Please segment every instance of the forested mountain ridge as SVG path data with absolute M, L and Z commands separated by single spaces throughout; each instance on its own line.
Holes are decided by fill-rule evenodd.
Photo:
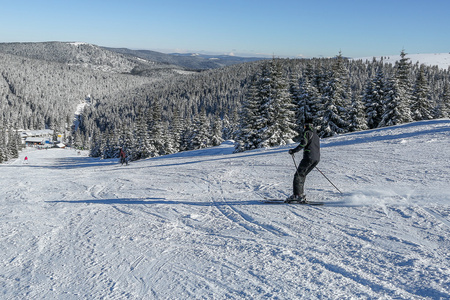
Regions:
M 168 72 L 172 69 L 185 69 L 180 66 L 170 65 L 155 61 L 148 60 L 134 56 L 124 55 L 92 44 L 76 42 L 42 42 L 40 43 L 0 43 L 0 53 L 5 53 L 13 55 L 45 61 L 61 63 L 73 66 L 78 66 L 106 72 L 117 73 L 131 73 L 142 72 L 142 70 L 156 70 L 167 69 Z
M 225 55 L 202 55 L 190 53 L 186 54 L 182 54 L 176 53 L 168 54 L 147 50 L 133 50 L 125 48 L 111 48 L 103 47 L 105 49 L 133 57 L 137 57 L 151 61 L 182 67 L 192 70 L 199 70 L 214 69 L 232 65 L 247 62 L 261 60 L 264 58 L 250 57 L 240 57 Z

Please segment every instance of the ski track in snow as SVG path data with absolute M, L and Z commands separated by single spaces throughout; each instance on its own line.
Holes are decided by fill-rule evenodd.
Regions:
M 24 150 L 18 160 L 1 165 L 2 181 L 0 204 L 0 298 L 7 299 L 377 299 L 450 299 L 450 234 L 449 151 L 450 120 L 434 120 L 338 136 L 322 140 L 322 160 L 318 167 L 345 193 L 341 195 L 315 170 L 307 177 L 306 188 L 309 199 L 326 201 L 324 206 L 269 204 L 259 202 L 264 197 L 286 197 L 290 192 L 295 169 L 287 147 L 262 149 L 235 154 L 229 141 L 218 147 L 133 162 L 128 166 L 119 166 L 117 160 L 101 160 L 78 155 L 72 150 Z M 25 154 L 29 159 L 29 165 L 21 164 Z

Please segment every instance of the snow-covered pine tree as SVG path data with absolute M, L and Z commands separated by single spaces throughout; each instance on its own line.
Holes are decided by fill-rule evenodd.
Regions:
M 296 136 L 295 127 L 295 116 L 294 107 L 291 101 L 286 80 L 282 72 L 282 67 L 278 60 L 274 59 L 264 65 L 258 92 L 261 102 L 259 119 L 257 121 L 259 143 L 257 143 L 257 148 L 278 146 L 287 144 Z
M 81 133 L 79 128 L 77 128 L 73 134 L 73 138 L 72 147 L 76 148 L 74 149 L 78 149 L 82 150 L 83 148 L 83 142 L 82 133 Z
M 410 72 L 411 74 L 412 63 L 408 57 L 406 57 L 407 54 L 404 49 L 403 49 L 400 54 L 400 60 L 396 62 L 395 66 L 396 70 L 396 76 L 399 81 L 400 84 L 406 84 L 410 86 Z
M 395 76 L 398 81 L 398 88 L 401 89 L 401 93 L 403 102 L 409 107 L 411 107 L 412 88 L 412 84 L 410 76 L 411 76 L 412 64 L 409 58 L 408 59 L 404 50 L 402 50 L 400 55 L 401 59 L 396 62 L 395 69 Z
M 198 115 L 194 118 L 194 122 L 193 133 L 190 140 L 190 149 L 200 149 L 208 147 L 210 145 L 210 141 L 209 122 L 206 114 L 206 110 L 204 106 L 202 106 Z
M 322 101 L 324 108 L 322 126 L 320 133 L 320 137 L 327 137 L 335 135 L 337 133 L 343 133 L 348 132 L 349 128 L 348 116 L 351 103 L 349 98 L 348 81 L 348 72 L 345 68 L 341 54 L 339 54 L 333 67 L 330 75 L 330 79 L 323 88 Z
M 8 154 L 9 158 L 18 158 L 20 149 L 21 141 L 19 133 L 15 131 L 11 126 L 8 131 L 8 141 L 7 146 Z
M 236 133 L 236 137 L 235 152 L 240 152 L 248 150 L 255 149 L 258 147 L 259 139 L 258 132 L 260 128 L 258 122 L 260 115 L 260 109 L 262 101 L 258 92 L 259 90 L 259 82 L 262 75 L 261 73 L 257 73 L 252 79 L 251 83 L 246 96 L 243 101 L 240 113 L 240 126 Z
M 233 136 L 234 128 L 227 114 L 225 114 L 223 118 L 221 128 L 222 126 L 222 135 L 225 140 L 229 140 L 233 139 Z
M 425 65 L 422 64 L 419 69 L 413 91 L 411 102 L 411 112 L 413 120 L 417 121 L 422 120 L 427 120 L 432 119 L 432 111 L 433 107 L 432 103 L 430 99 L 428 82 L 427 77 L 425 73 Z
M 364 105 L 357 95 L 354 95 L 352 101 L 352 107 L 349 114 L 350 118 L 350 122 L 349 131 L 353 132 L 356 131 L 361 131 L 366 130 L 368 129 L 366 116 L 365 109 Z
M 163 151 L 159 153 L 162 155 L 166 155 L 171 154 L 178 152 L 177 148 L 174 145 L 174 139 L 167 123 L 164 123 L 163 130 L 162 134 L 164 143 L 162 150 Z
M 375 77 L 371 79 L 368 79 L 366 85 L 362 99 L 367 117 L 367 124 L 369 128 L 377 128 L 379 123 L 381 122 L 382 116 L 384 112 L 385 90 L 385 77 L 381 66 L 377 71 Z
M 147 124 L 146 114 L 140 111 L 138 113 L 136 121 L 133 125 L 133 129 L 131 141 L 126 128 L 124 128 L 123 136 L 124 140 L 119 140 L 119 145 L 121 141 L 125 144 L 122 147 L 126 154 L 129 155 L 129 159 L 133 161 L 134 160 L 144 159 L 154 155 L 152 154 L 155 152 L 153 144 L 149 137 L 149 134 Z M 127 145 L 127 144 L 131 142 L 131 145 Z
M 101 155 L 101 134 L 98 128 L 99 127 L 94 127 L 94 129 L 92 130 L 90 142 L 90 154 L 88 154 L 92 157 L 100 157 Z
M 118 146 L 117 148 L 118 142 L 117 137 L 112 130 L 108 130 L 102 136 L 102 145 L 101 149 L 102 157 L 103 159 L 116 158 L 118 157 Z
M 210 145 L 213 146 L 217 146 L 221 144 L 224 141 L 222 137 L 222 131 L 223 133 L 222 126 L 222 121 L 220 118 L 216 117 L 211 120 L 211 126 L 210 124 L 211 130 Z
M 182 143 L 181 138 L 183 130 L 183 123 L 184 123 L 179 110 L 176 106 L 173 110 L 172 117 L 172 121 L 169 128 L 170 132 L 170 136 L 172 137 L 172 146 L 175 152 L 181 151 L 180 147 L 181 143 Z
M 396 125 L 411 122 L 412 120 L 409 106 L 405 100 L 405 89 L 400 86 L 399 81 L 396 77 L 389 79 L 386 86 L 385 101 L 385 111 L 379 124 L 378 127 L 382 127 Z
M 233 140 L 235 139 L 240 125 L 239 108 L 235 105 L 231 110 L 229 116 L 228 114 L 229 119 L 228 117 L 229 122 L 225 132 L 225 122 L 223 126 L 224 130 L 224 135 L 223 135 L 226 140 L 230 140 L 229 139 Z
M 157 98 L 152 101 L 151 107 L 148 116 L 149 116 L 147 124 L 148 124 L 148 128 L 151 147 L 150 152 L 151 157 L 159 156 L 166 151 L 164 151 L 164 143 L 165 143 L 163 135 L 162 111 L 161 101 Z
M 193 130 L 192 120 L 188 119 L 185 119 L 184 122 L 184 127 L 181 133 L 180 140 L 180 151 L 183 151 L 192 150 L 194 149 L 190 149 L 190 141 L 193 134 L 194 128 Z

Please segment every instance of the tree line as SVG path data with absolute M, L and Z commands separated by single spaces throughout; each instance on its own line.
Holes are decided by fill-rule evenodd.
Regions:
M 365 64 L 345 60 L 340 53 L 335 59 L 325 62 L 321 60 L 307 62 L 300 76 L 294 77 L 297 74 L 283 75 L 281 62 L 275 60 L 266 63 L 253 80 L 241 112 L 241 124 L 237 134 L 236 151 L 240 151 L 286 144 L 297 136 L 306 120 L 313 120 L 320 137 L 329 137 L 337 134 L 370 129 L 435 118 L 449 118 L 450 96 L 448 71 L 443 71 L 423 65 L 412 65 L 403 50 L 400 59 L 394 66 L 375 61 Z
M 107 158 L 117 157 L 119 147 L 125 149 L 130 159 L 134 160 L 218 145 L 224 140 L 232 139 L 236 141 L 236 151 L 283 145 L 294 140 L 300 135 L 305 119 L 312 119 L 321 137 L 433 118 L 446 118 L 449 114 L 449 70 L 411 63 L 403 50 L 400 61 L 393 65 L 380 60 L 366 61 L 345 59 L 340 53 L 336 58 L 306 59 L 273 59 L 239 64 L 219 69 L 179 74 L 152 73 L 150 77 L 106 73 L 79 67 L 21 58 L 0 53 L 1 78 L 0 83 L 1 116 L 0 148 L 5 149 L 7 141 L 6 135 L 18 129 L 38 129 L 49 128 L 68 133 L 68 144 L 81 149 L 89 149 L 92 156 Z M 91 94 L 91 102 L 77 118 L 73 127 L 75 107 L 87 94 Z
M 91 155 L 107 158 L 116 157 L 120 147 L 124 148 L 133 160 L 213 146 L 227 139 L 236 140 L 236 151 L 283 145 L 297 139 L 301 132 L 305 119 L 312 119 L 322 138 L 344 133 L 394 125 L 413 121 L 449 117 L 449 71 L 411 63 L 402 50 L 401 60 L 394 65 L 375 60 L 362 62 L 345 59 L 341 54 L 331 59 L 312 59 L 308 60 L 276 59 L 243 64 L 188 76 L 177 77 L 149 86 L 142 87 L 132 95 L 123 94 L 88 108 L 83 116 L 84 127 L 76 135 L 80 137 L 77 146 L 91 149 Z

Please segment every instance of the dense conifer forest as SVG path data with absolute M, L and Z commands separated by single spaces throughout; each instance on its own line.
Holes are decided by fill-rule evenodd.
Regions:
M 298 137 L 305 119 L 312 119 L 322 138 L 337 134 L 394 125 L 413 121 L 448 117 L 450 104 L 449 71 L 433 67 L 411 63 L 405 53 L 401 52 L 402 59 L 394 65 L 378 61 L 349 60 L 340 55 L 327 59 L 274 59 L 242 63 L 216 69 L 197 71 L 126 56 L 90 45 L 69 45 L 77 48 L 67 56 L 67 43 L 53 43 L 44 47 L 38 43 L 37 47 L 33 44 L 0 47 L 0 162 L 16 157 L 21 144 L 17 133 L 19 129 L 51 129 L 66 136 L 66 143 L 79 149 L 89 149 L 92 156 L 107 158 L 117 157 L 120 146 L 126 151 L 130 160 L 134 160 L 218 145 L 224 140 L 232 139 L 236 141 L 236 151 L 287 144 Z M 79 104 L 85 102 L 82 114 L 74 115 Z M 52 48 L 52 55 L 44 55 L 46 47 Z M 62 58 L 58 53 L 66 53 Z

